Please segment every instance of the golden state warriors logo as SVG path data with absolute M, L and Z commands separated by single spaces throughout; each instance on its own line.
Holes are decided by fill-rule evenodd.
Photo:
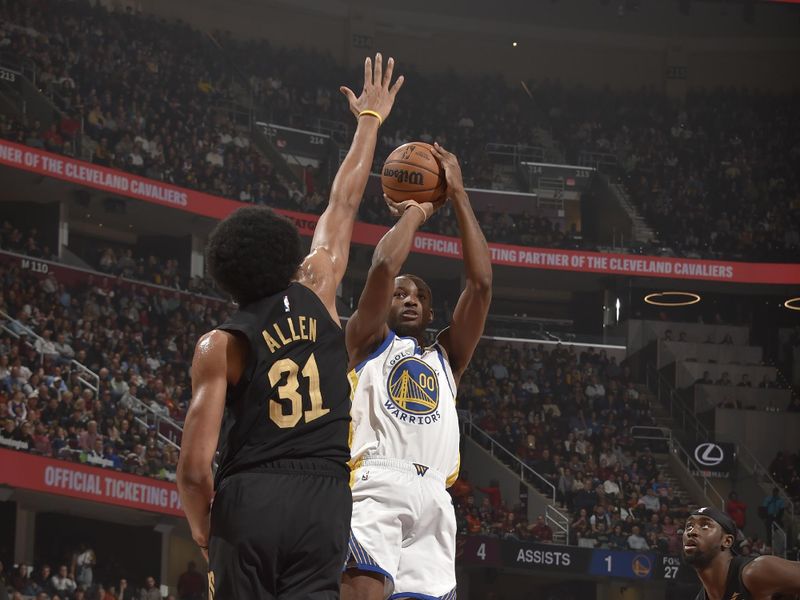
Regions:
M 402 421 L 413 423 L 424 424 L 438 421 L 439 415 L 437 411 L 439 400 L 439 384 L 437 375 L 429 365 L 414 357 L 408 357 L 396 363 L 389 374 L 387 385 L 389 399 L 384 406 Z
M 653 567 L 650 560 L 647 556 L 639 554 L 634 557 L 631 567 L 633 572 L 637 577 L 643 578 L 648 577 Z

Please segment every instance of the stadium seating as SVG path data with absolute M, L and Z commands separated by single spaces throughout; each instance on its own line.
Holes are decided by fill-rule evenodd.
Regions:
M 790 260 L 800 248 L 800 214 L 798 178 L 791 166 L 797 158 L 797 99 L 724 91 L 692 94 L 681 104 L 655 92 L 617 93 L 562 88 L 552 83 L 529 82 L 532 98 L 494 78 L 476 81 L 454 74 L 433 78 L 408 70 L 409 84 L 382 133 L 376 159 L 408 140 L 438 141 L 460 155 L 469 184 L 496 188 L 487 143 L 501 143 L 514 147 L 529 143 L 538 128 L 548 129 L 564 149 L 564 160 L 591 164 L 599 153 L 607 158 L 600 164 L 623 184 L 657 232 L 661 245 L 680 255 L 772 260 Z M 16 1 L 3 5 L 5 51 L 35 65 L 39 84 L 70 118 L 54 130 L 8 118 L 0 125 L 1 136 L 55 151 L 72 152 L 68 139 L 84 138 L 93 161 L 239 200 L 320 212 L 327 183 L 309 194 L 283 179 L 264 156 L 253 149 L 248 133 L 234 124 L 223 107 L 236 100 L 223 56 L 198 32 L 182 25 L 76 3 L 27 3 Z M 313 128 L 322 120 L 351 124 L 346 105 L 331 91 L 358 76 L 316 53 L 272 48 L 267 41 L 242 42 L 225 38 L 225 51 L 248 77 L 247 85 L 274 123 Z M 566 233 L 542 216 L 532 212 L 510 222 L 501 215 L 481 220 L 490 240 L 545 246 L 564 246 Z M 381 199 L 369 198 L 361 215 L 372 223 L 386 219 Z M 90 49 L 95 36 L 116 40 L 107 54 L 93 54 Z M 452 219 L 440 218 L 427 225 L 430 230 L 452 234 Z M 82 135 L 69 123 L 82 119 L 86 124 Z M 477 84 L 491 93 L 469 94 Z M 431 111 L 426 98 L 439 99 Z

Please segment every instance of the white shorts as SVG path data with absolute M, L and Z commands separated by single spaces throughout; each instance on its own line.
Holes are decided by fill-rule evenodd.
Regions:
M 386 586 L 385 598 L 419 598 L 425 600 L 452 600 L 456 599 L 455 555 L 456 520 L 451 498 L 445 487 L 445 476 L 422 465 L 394 459 L 367 458 L 354 473 L 354 481 L 352 490 L 353 508 L 347 567 L 380 573 L 385 576 Z

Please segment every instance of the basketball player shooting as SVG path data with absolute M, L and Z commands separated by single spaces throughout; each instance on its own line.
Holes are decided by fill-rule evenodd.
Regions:
M 195 541 L 209 561 L 209 598 L 245 600 L 279 598 L 338 599 L 342 566 L 346 553 L 352 502 L 348 481 L 350 388 L 344 339 L 335 304 L 335 295 L 346 269 L 353 226 L 371 168 L 379 125 L 388 117 L 403 78 L 391 84 L 394 61 L 390 58 L 384 73 L 381 54 L 365 59 L 363 90 L 358 97 L 346 87 L 341 89 L 358 121 L 352 145 L 333 183 L 329 204 L 319 220 L 308 255 L 302 259 L 300 237 L 293 223 L 264 207 L 241 208 L 219 224 L 210 235 L 207 250 L 208 268 L 216 283 L 238 303 L 238 310 L 226 323 L 199 338 L 192 365 L 193 396 L 185 424 L 177 476 L 181 500 Z M 212 463 L 220 436 L 221 450 L 216 478 L 212 478 Z
M 416 230 L 434 213 L 438 205 L 410 200 L 399 203 L 386 199 L 399 221 L 378 243 L 357 310 L 347 324 L 346 338 L 355 389 L 352 411 L 353 510 L 347 569 L 343 576 L 342 597 L 347 600 L 379 600 L 383 598 L 455 598 L 455 515 L 447 489 L 456 479 L 459 468 L 459 428 L 455 402 L 457 387 L 483 331 L 491 299 L 492 272 L 489 249 L 470 204 L 456 156 L 435 145 L 433 152 L 445 170 L 447 196 L 453 204 L 462 240 L 466 281 L 449 327 L 440 332 L 432 346 L 425 343 L 425 330 L 433 318 L 431 290 L 421 278 L 411 275 L 398 275 L 409 253 Z
M 800 594 L 800 563 L 789 561 L 775 556 L 745 557 L 735 555 L 737 539 L 740 535 L 733 520 L 725 513 L 714 507 L 705 507 L 696 510 L 688 517 L 684 531 L 682 552 L 684 561 L 696 570 L 703 587 L 695 600 L 768 600 L 786 595 Z

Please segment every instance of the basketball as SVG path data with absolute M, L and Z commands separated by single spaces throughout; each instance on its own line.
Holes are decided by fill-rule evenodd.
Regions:
M 422 142 L 411 142 L 396 148 L 388 157 L 382 168 L 381 177 L 381 182 L 384 193 L 396 202 L 414 200 L 420 203 L 427 202 L 435 202 L 441 199 L 446 189 L 444 172 L 438 160 L 432 152 L 432 146 Z

